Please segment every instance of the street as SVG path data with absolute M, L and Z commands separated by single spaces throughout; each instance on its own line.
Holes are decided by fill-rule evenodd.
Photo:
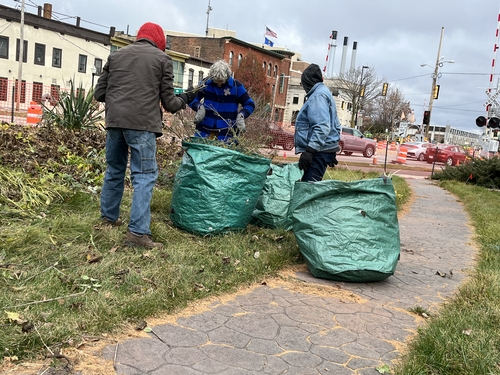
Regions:
M 411 176 L 423 178 L 431 176 L 433 164 L 429 164 L 424 161 L 419 161 L 415 159 L 407 158 L 404 164 L 398 163 L 398 152 L 393 150 L 377 149 L 373 158 L 366 158 L 360 153 L 355 153 L 349 156 L 342 154 L 336 156 L 339 163 L 337 167 L 355 170 L 360 170 L 364 172 L 379 172 L 383 174 L 384 170 L 389 174 L 394 174 L 402 176 Z M 298 161 L 299 155 L 295 155 L 295 150 L 286 151 L 279 147 L 272 149 L 260 149 L 263 155 L 268 155 L 275 152 L 278 159 L 290 162 Z M 437 163 L 434 167 L 435 172 L 440 171 L 444 164 L 442 163 Z

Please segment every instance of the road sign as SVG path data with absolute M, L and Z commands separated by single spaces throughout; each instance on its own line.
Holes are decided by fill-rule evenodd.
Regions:
M 399 125 L 398 133 L 398 137 L 402 137 L 402 138 L 406 137 L 407 133 L 408 123 L 405 121 L 401 121 Z

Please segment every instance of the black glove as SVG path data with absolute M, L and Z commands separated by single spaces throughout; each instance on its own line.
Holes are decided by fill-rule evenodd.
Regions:
M 305 152 L 301 153 L 299 160 L 299 169 L 302 170 L 307 171 L 307 170 L 310 166 L 313 160 L 314 155 L 317 151 L 308 146 L 307 146 Z
M 336 164 L 337 166 L 338 162 L 336 158 L 336 153 L 335 153 L 331 162 L 329 163 L 328 164 L 329 167 L 334 168 L 335 166 Z
M 179 97 L 188 105 L 195 99 L 197 95 L 197 91 L 191 86 L 184 92 L 176 95 Z

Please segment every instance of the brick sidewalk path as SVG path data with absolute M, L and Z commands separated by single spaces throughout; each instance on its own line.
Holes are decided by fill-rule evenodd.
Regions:
M 470 245 L 471 233 L 466 215 L 454 196 L 424 179 L 407 179 L 416 199 L 410 211 L 400 220 L 401 258 L 394 275 L 382 282 L 353 284 L 316 279 L 306 269 L 292 274 L 302 285 L 315 287 L 332 293 L 303 292 L 308 288 L 292 288 L 278 284 L 258 286 L 244 294 L 238 294 L 226 301 L 215 301 L 208 311 L 179 318 L 173 323 L 153 327 L 155 334 L 147 338 L 135 338 L 104 349 L 101 356 L 115 362 L 117 374 L 180 375 L 216 374 L 221 375 L 272 374 L 295 374 L 378 375 L 377 367 L 385 364 L 392 365 L 407 341 L 422 320 L 407 310 L 418 305 L 434 313 L 446 298 L 451 296 L 466 275 L 466 269 L 473 266 L 474 248 Z

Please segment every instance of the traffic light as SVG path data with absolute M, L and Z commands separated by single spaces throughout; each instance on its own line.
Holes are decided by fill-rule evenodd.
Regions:
M 381 96 L 386 96 L 387 94 L 388 87 L 388 83 L 384 83 L 383 86 Z
M 424 111 L 423 120 L 423 124 L 425 125 L 429 125 L 430 115 L 430 111 Z
M 500 128 L 500 119 L 496 117 L 493 117 L 488 120 L 488 122 L 487 127 L 489 128 L 496 129 Z
M 440 87 L 440 85 L 435 85 L 433 91 L 433 97 L 434 99 L 438 99 Z
M 482 127 L 486 126 L 487 122 L 487 119 L 483 116 L 478 116 L 476 120 L 476 124 L 478 127 Z
M 500 119 L 496 117 L 492 117 L 488 119 L 487 118 L 483 116 L 479 116 L 476 120 L 476 124 L 478 127 L 482 127 L 486 126 L 488 128 L 496 129 L 500 128 Z

